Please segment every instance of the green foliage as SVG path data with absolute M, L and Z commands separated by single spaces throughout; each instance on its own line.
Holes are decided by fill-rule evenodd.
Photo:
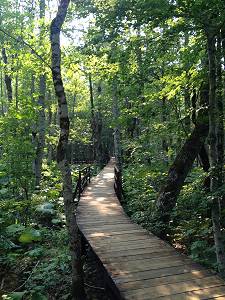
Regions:
M 26 292 L 14 292 L 8 295 L 3 295 L 3 299 L 6 300 L 19 300 L 23 299 L 24 296 Z
M 6 292 L 5 299 L 23 299 L 38 299 L 43 300 L 48 299 L 53 296 L 62 299 L 69 299 L 70 295 L 69 291 L 71 282 L 70 255 L 68 247 L 68 241 L 67 230 L 65 226 L 65 220 L 63 203 L 61 195 L 62 186 L 60 182 L 60 176 L 55 164 L 45 165 L 43 170 L 45 175 L 42 180 L 40 187 L 35 192 L 28 201 L 24 200 L 7 199 L 0 201 L 0 229 L 0 250 L 1 256 L 0 260 L 1 268 L 19 279 L 19 282 L 15 281 L 14 289 L 25 282 L 22 291 L 8 294 Z M 81 166 L 73 166 L 73 172 L 75 179 Z
M 166 176 L 167 170 L 194 126 L 191 121 L 201 106 L 198 96 L 195 102 L 194 95 L 198 95 L 201 87 L 207 77 L 206 39 L 211 30 L 215 36 L 222 32 L 225 18 L 223 0 L 203 1 L 171 0 L 108 0 L 72 1 L 62 35 L 62 73 L 70 120 L 70 142 L 78 158 L 87 157 L 86 148 L 93 154 L 93 143 L 100 142 L 96 150 L 107 155 L 113 153 L 113 131 L 115 127 L 120 133 L 124 160 L 123 181 L 125 195 L 124 206 L 131 218 L 156 233 L 165 226 L 155 213 L 155 199 Z M 23 271 L 16 273 L 19 283 L 25 283 L 24 290 L 6 295 L 6 299 L 69 299 L 70 270 L 62 193 L 62 179 L 56 164 L 56 152 L 59 130 L 57 108 L 51 79 L 49 31 L 49 16 L 54 16 L 56 7 L 50 1 L 46 2 L 46 18 L 36 19 L 40 12 L 39 1 L 23 1 L 1 0 L 0 9 L 1 21 L 0 27 L 6 31 L 0 33 L 1 44 L 7 55 L 7 64 L 1 59 L 0 117 L 0 263 L 6 270 L 16 272 L 13 266 L 19 267 L 21 262 Z M 210 210 L 214 197 L 225 198 L 224 185 L 213 194 L 209 195 L 202 189 L 205 174 L 195 165 L 179 197 L 169 225 L 170 242 L 187 253 L 195 260 L 216 268 Z M 40 186 L 35 187 L 35 160 L 37 156 L 39 133 L 38 126 L 41 111 L 45 116 L 45 143 Z M 46 78 L 45 108 L 40 108 L 40 79 L 44 74 Z M 10 76 L 12 80 L 13 100 L 8 100 L 4 75 Z M 90 102 L 89 75 L 91 75 L 93 88 L 93 108 Z M 79 167 L 75 165 L 72 169 L 73 180 L 77 180 Z M 225 213 L 222 208 L 221 219 L 224 231 Z M 95 165 L 93 174 L 99 173 L 99 166 Z M 111 112 L 118 109 L 118 118 Z M 84 28 L 80 30 L 79 21 Z
M 11 109 L 6 116 L 0 118 L 0 130 L 2 153 L 1 161 L 2 179 L 0 186 L 1 189 L 0 196 L 5 197 L 6 193 L 8 197 L 11 195 L 13 196 L 22 197 L 28 201 L 28 195 L 33 189 L 33 178 L 32 164 L 34 157 L 34 151 L 31 140 L 31 134 L 32 118 L 35 118 L 34 110 L 28 103 L 25 109 L 21 109 L 21 111 Z M 7 177 L 3 175 L 7 173 Z
M 34 242 L 41 241 L 41 235 L 39 231 L 38 230 L 30 229 L 29 228 L 27 229 L 19 236 L 19 239 L 18 239 L 20 243 L 24 244 L 28 244 Z
M 151 169 L 151 167 L 145 167 L 144 165 L 135 163 L 137 164 L 131 165 L 124 170 L 123 185 L 124 183 L 125 201 L 125 206 L 127 213 L 131 216 L 133 220 L 139 223 L 148 228 L 149 228 L 150 222 L 154 208 L 156 193 L 155 193 L 159 186 L 160 173 Z
M 207 200 L 207 194 L 202 187 L 205 177 L 205 175 L 201 169 L 195 168 L 187 179 L 184 187 L 178 199 L 177 204 L 173 212 L 170 224 L 170 242 L 179 249 L 182 249 L 196 261 L 209 267 L 216 268 L 216 259 L 213 238 L 213 234 L 211 216 L 210 210 L 211 204 L 210 200 Z M 125 208 L 129 215 L 137 222 L 146 228 L 156 233 L 161 231 L 164 225 L 155 215 L 155 207 L 154 205 L 156 194 L 163 178 L 163 174 L 151 167 L 145 167 L 140 164 L 130 164 L 124 171 L 124 177 L 123 179 L 125 195 Z

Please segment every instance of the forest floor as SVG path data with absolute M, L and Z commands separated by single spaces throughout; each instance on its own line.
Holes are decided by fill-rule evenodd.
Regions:
M 14 198 L 8 199 L 2 199 L 0 203 L 0 280 L 0 299 L 9 300 L 53 300 L 57 299 L 62 300 L 70 300 L 71 296 L 70 291 L 71 279 L 70 256 L 68 246 L 68 238 L 63 207 L 61 191 L 60 176 L 56 166 L 48 167 L 47 165 L 43 168 L 44 176 L 44 180 L 39 191 L 36 192 L 28 202 L 22 199 L 18 200 Z M 85 287 L 89 300 L 108 300 L 103 284 L 102 276 L 95 257 L 87 247 L 86 255 L 84 258 Z M 77 170 L 84 166 L 77 165 L 73 167 L 74 182 L 76 182 Z M 95 169 L 93 173 L 98 172 Z

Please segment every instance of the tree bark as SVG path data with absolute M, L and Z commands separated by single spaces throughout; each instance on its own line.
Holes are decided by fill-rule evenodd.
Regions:
M 113 81 L 112 89 L 113 107 L 113 115 L 115 124 L 114 129 L 114 148 L 115 158 L 116 164 L 120 172 L 121 170 L 122 172 L 122 157 L 121 138 L 121 134 L 119 124 L 119 114 L 120 116 L 119 109 L 117 91 L 117 83 L 115 78 Z
M 203 145 L 198 156 L 199 156 L 200 166 L 203 168 L 204 172 L 208 173 L 210 169 L 210 166 L 208 154 L 206 148 L 204 144 Z M 196 114 L 197 108 L 197 94 L 195 90 L 194 92 L 191 99 L 192 106 L 192 110 L 191 119 L 194 125 L 196 125 L 196 121 L 197 113 Z M 205 191 L 209 191 L 210 189 L 210 179 L 208 174 L 205 179 L 203 184 Z
M 38 103 L 39 107 L 38 116 L 38 133 L 36 136 L 37 141 L 36 142 L 36 149 L 35 168 L 35 185 L 38 186 L 40 185 L 42 168 L 42 163 L 44 154 L 45 140 L 46 125 L 45 112 L 45 107 L 46 85 L 46 76 L 43 72 L 40 76 L 39 81 L 39 94 Z M 45 16 L 45 0 L 40 0 L 40 19 L 42 23 Z M 40 45 L 43 41 L 43 37 L 44 31 L 43 25 L 41 25 L 40 30 Z
M 223 111 L 224 107 L 223 103 L 224 99 L 223 90 L 222 69 L 222 50 L 221 35 L 222 34 L 218 33 L 217 38 L 217 58 L 216 62 L 217 80 L 217 95 L 218 117 L 218 134 L 217 132 L 218 138 L 217 145 L 218 153 L 218 157 L 219 179 L 219 183 L 220 187 L 223 183 L 224 179 L 224 126 L 224 113 Z
M 164 135 L 162 139 L 162 147 L 163 155 L 163 159 L 166 165 L 168 165 L 169 161 L 168 160 L 168 143 L 166 138 L 165 135 Z M 166 99 L 164 96 L 163 99 L 161 101 L 161 120 L 163 124 L 165 124 L 167 119 L 166 104 Z
M 225 277 L 225 253 L 223 241 L 223 237 L 221 229 L 220 216 L 219 201 L 219 197 L 214 194 L 220 186 L 220 175 L 221 170 L 218 165 L 218 120 L 219 118 L 218 107 L 216 99 L 216 60 L 215 37 L 213 33 L 208 32 L 207 37 L 208 63 L 209 61 L 209 148 L 210 170 L 210 190 L 212 198 L 212 218 L 214 237 L 215 246 L 217 259 L 218 269 L 221 276 Z
M 5 82 L 7 93 L 7 95 L 9 103 L 11 103 L 13 98 L 12 91 L 12 79 L 10 75 L 8 73 L 8 60 L 5 48 L 2 48 L 2 56 L 4 64 L 5 68 L 4 66 L 5 74 Z
M 35 169 L 35 185 L 38 186 L 40 185 L 42 168 L 42 163 L 44 154 L 45 140 L 46 125 L 45 114 L 45 103 L 46 83 L 46 77 L 45 75 L 41 75 L 39 81 L 39 94 L 38 103 L 39 107 L 38 120 L 38 133 L 36 136 L 37 139 L 36 144 L 36 148 Z
M 4 99 L 3 94 L 3 80 L 2 71 L 0 71 L 1 72 L 0 75 L 0 89 L 1 103 L 1 114 L 3 117 L 5 112 L 4 111 L 4 104 L 3 97 Z
M 15 86 L 15 95 L 16 105 L 15 105 L 17 110 L 18 110 L 19 100 L 18 101 L 19 94 L 18 96 L 19 82 L 18 70 L 16 73 L 16 77 L 15 81 L 16 79 Z
M 170 219 L 171 213 L 176 204 L 176 201 L 182 187 L 186 178 L 192 167 L 193 163 L 203 146 L 206 138 L 208 134 L 208 113 L 207 109 L 208 97 L 208 90 L 209 89 L 205 88 L 201 91 L 200 96 L 203 101 L 204 98 L 204 104 L 199 111 L 196 121 L 195 127 L 193 131 L 186 141 L 177 155 L 171 167 L 170 167 L 166 181 L 160 191 L 156 202 L 157 212 L 159 216 L 161 221 L 165 224 L 165 228 L 159 234 L 165 238 L 167 232 Z
M 91 125 L 92 133 L 93 151 L 93 159 L 96 160 L 96 123 L 95 116 L 94 103 L 93 88 L 92 81 L 92 77 L 90 73 L 89 73 L 88 77 L 89 83 L 90 103 L 91 107 Z
M 188 72 L 189 72 L 190 67 L 190 63 L 189 59 L 188 59 L 184 66 L 185 66 L 185 70 L 186 84 L 184 90 L 184 97 L 185 111 L 187 115 L 184 120 L 185 124 L 185 128 L 188 133 L 190 132 L 191 128 L 191 121 L 190 114 L 191 104 L 190 85 L 190 77 Z M 189 35 L 186 31 L 184 38 L 184 46 L 187 47 L 188 47 L 189 41 Z
M 61 0 L 58 9 L 56 17 L 52 20 L 50 28 L 51 55 L 52 61 L 52 75 L 55 91 L 58 101 L 58 106 L 60 130 L 60 134 L 57 149 L 57 162 L 62 175 L 63 185 L 63 190 L 64 206 L 70 241 L 70 246 L 72 262 L 72 297 L 76 300 L 82 300 L 86 299 L 83 282 L 81 256 L 81 241 L 79 233 L 79 229 L 76 221 L 75 208 L 75 204 L 73 200 L 72 181 L 71 170 L 66 155 L 69 137 L 70 123 L 68 113 L 68 107 L 61 74 L 61 59 L 60 36 L 60 31 L 65 19 L 69 3 L 69 0 Z

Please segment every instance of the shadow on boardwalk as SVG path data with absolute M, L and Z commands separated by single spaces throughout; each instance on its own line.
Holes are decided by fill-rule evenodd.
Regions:
M 89 244 L 100 261 L 105 275 L 105 284 L 110 291 L 112 299 L 128 299 L 141 300 L 148 299 L 177 300 L 210 299 L 225 300 L 225 282 L 210 271 L 195 263 L 188 257 L 179 253 L 169 245 L 130 220 L 124 212 L 115 194 L 113 186 L 114 182 L 114 162 L 112 159 L 107 166 L 103 169 L 99 175 L 92 179 L 90 184 L 86 189 L 81 198 L 78 209 L 77 218 L 79 227 L 86 240 Z

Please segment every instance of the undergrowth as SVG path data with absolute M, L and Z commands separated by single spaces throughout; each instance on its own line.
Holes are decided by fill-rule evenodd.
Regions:
M 30 300 L 61 299 L 71 299 L 70 291 L 71 283 L 70 256 L 68 244 L 69 244 L 65 222 L 60 174 L 55 164 L 49 166 L 46 164 L 43 169 L 43 179 L 39 188 L 33 191 L 28 200 L 3 197 L 0 201 L 0 268 L 1 284 L 0 298 L 7 300 L 17 300 L 21 299 Z M 82 166 L 74 166 L 72 172 L 73 177 L 75 184 L 78 174 L 78 169 Z M 3 188 L 7 190 L 7 184 Z
M 177 201 L 177 204 L 173 211 L 170 226 L 170 232 L 169 241 L 174 247 L 190 256 L 193 260 L 216 270 L 217 266 L 213 238 L 213 233 L 210 208 L 211 203 L 210 198 L 204 189 L 203 185 L 206 175 L 200 168 L 195 167 L 191 173 L 187 178 L 185 184 Z M 137 163 L 135 164 L 130 164 L 124 169 L 123 176 L 124 198 L 124 206 L 127 213 L 133 220 L 154 233 L 157 233 L 160 226 L 159 221 L 154 219 L 155 205 L 155 201 L 161 185 L 165 177 L 166 173 L 162 172 L 162 168 L 157 168 L 154 166 L 147 166 Z

